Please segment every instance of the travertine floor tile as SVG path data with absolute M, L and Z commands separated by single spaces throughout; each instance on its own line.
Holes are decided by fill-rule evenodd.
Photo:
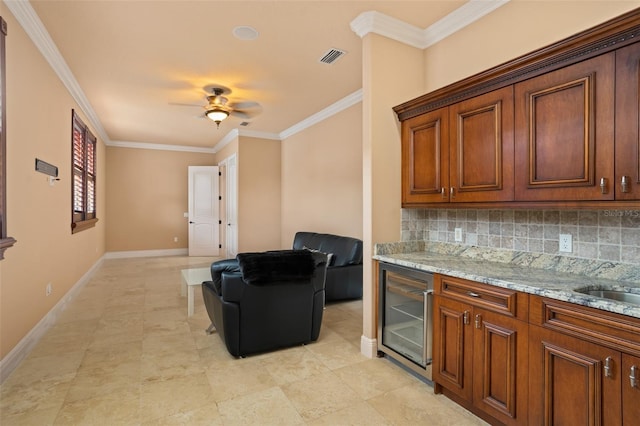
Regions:
M 479 425 L 484 423 L 443 396 L 434 396 L 432 388 L 386 359 L 369 359 L 360 354 L 360 338 L 362 326 L 362 300 L 327 304 L 319 338 L 315 343 L 238 359 L 231 357 L 218 334 L 206 335 L 205 330 L 210 324 L 200 291 L 196 291 L 195 315 L 187 318 L 187 298 L 180 295 L 181 269 L 189 267 L 208 267 L 213 259 L 176 256 L 160 258 L 107 259 L 68 305 L 31 353 L 0 387 L 0 422 L 1 426 L 66 425 L 97 426 L 110 425 L 313 425 Z
M 347 384 L 342 381 L 332 372 L 314 376 L 297 382 L 282 386 L 284 393 L 291 401 L 303 418 L 307 421 L 315 419 L 335 412 L 363 401 Z
M 285 395 L 280 388 L 276 387 L 270 388 L 232 399 L 219 403 L 219 409 L 224 425 L 300 425 L 304 424 L 302 417 L 296 410 L 291 402 Z

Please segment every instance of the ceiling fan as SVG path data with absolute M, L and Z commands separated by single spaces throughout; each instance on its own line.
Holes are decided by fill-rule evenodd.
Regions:
M 204 87 L 205 92 L 209 94 L 206 97 L 208 104 L 204 106 L 205 112 L 203 116 L 208 118 L 215 122 L 218 128 L 221 122 L 230 115 L 239 117 L 245 119 L 250 119 L 259 114 L 262 110 L 261 105 L 254 101 L 230 102 L 226 96 L 233 92 L 229 88 L 219 85 L 209 85 Z M 201 105 L 183 104 L 176 104 L 175 105 L 199 106 Z

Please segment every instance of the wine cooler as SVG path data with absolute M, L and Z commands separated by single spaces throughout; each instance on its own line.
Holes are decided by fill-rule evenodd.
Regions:
M 380 263 L 379 272 L 379 309 L 378 350 L 431 381 L 432 341 L 432 331 L 433 276 L 429 273 L 392 264 Z

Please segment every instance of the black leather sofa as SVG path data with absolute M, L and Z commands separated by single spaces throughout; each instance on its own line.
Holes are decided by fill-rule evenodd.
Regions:
M 330 234 L 300 231 L 295 234 L 293 244 L 293 250 L 311 249 L 325 253 L 330 257 L 326 275 L 325 290 L 326 302 L 350 299 L 357 299 L 362 298 L 363 284 L 363 248 L 362 241 L 355 238 Z
M 208 331 L 216 330 L 231 355 L 238 357 L 312 342 L 318 339 L 322 321 L 325 294 L 324 287 L 327 262 L 327 256 L 321 253 L 293 250 L 283 250 L 260 253 L 241 253 L 234 259 L 217 261 L 211 264 L 212 281 L 203 282 L 202 288 L 205 306 L 212 323 Z

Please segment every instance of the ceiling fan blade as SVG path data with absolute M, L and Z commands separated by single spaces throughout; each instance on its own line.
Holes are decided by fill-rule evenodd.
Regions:
M 252 101 L 244 101 L 242 102 L 233 102 L 228 105 L 230 107 L 237 110 L 245 110 L 255 108 L 261 108 L 260 104 L 256 102 Z
M 250 114 L 250 113 L 243 111 L 233 110 L 228 113 L 232 116 L 234 116 L 245 119 L 250 119 L 256 116 L 258 114 Z
M 200 107 L 201 107 L 202 109 L 203 105 L 199 104 L 189 104 L 185 103 L 169 102 L 169 105 L 180 106 Z

